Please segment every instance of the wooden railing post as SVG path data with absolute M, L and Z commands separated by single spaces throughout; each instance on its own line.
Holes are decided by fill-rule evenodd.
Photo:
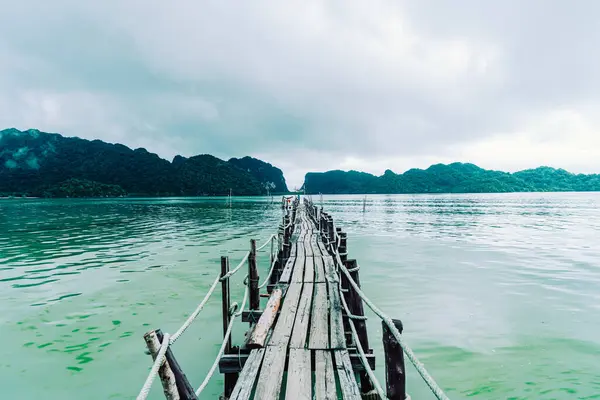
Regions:
M 222 306 L 223 328 L 223 333 L 225 337 L 231 320 L 230 309 L 230 286 L 229 279 L 222 280 Z M 224 393 L 223 398 L 228 399 L 233 391 L 238 378 L 238 373 L 226 373 L 224 376 Z M 221 277 L 225 276 L 229 271 L 229 261 L 228 257 L 222 256 L 221 259 Z M 224 354 L 232 354 L 231 335 L 227 342 L 224 350 Z
M 258 310 L 260 307 L 260 298 L 258 286 L 259 277 L 256 262 L 256 243 L 254 239 L 250 239 L 250 253 L 248 259 L 248 282 L 249 286 L 250 308 L 252 310 Z
M 165 395 L 168 400 L 176 399 L 187 400 L 197 400 L 195 393 L 185 374 L 175 358 L 170 347 L 165 354 L 166 361 L 159 370 L 159 374 Z M 144 336 L 145 341 L 154 361 L 155 360 L 165 336 L 159 328 L 158 330 L 148 332 Z
M 223 332 L 225 336 L 230 322 L 230 288 L 229 279 L 225 279 L 221 281 L 222 287 L 222 306 Z M 228 257 L 222 255 L 221 260 L 221 277 L 225 276 L 229 271 L 229 262 Z M 226 345 L 224 353 L 229 354 L 231 350 L 231 336 Z
M 342 233 L 342 228 L 338 227 L 336 227 L 337 234 L 339 235 L 340 239 L 339 246 L 338 250 L 340 255 L 341 261 L 345 263 L 347 259 L 347 234 L 343 232 Z
M 386 380 L 387 398 L 391 400 L 406 400 L 406 379 L 403 350 L 384 321 L 382 322 L 383 334 L 383 343 L 385 355 L 386 375 Z M 403 330 L 402 321 L 394 319 L 393 323 L 401 334 Z
M 290 222 L 289 216 L 286 215 L 284 218 L 284 222 L 283 251 L 283 262 L 281 266 L 281 268 L 285 268 L 285 266 L 290 255 L 291 246 L 290 243 L 289 227 L 288 226 Z
M 321 220 L 320 229 L 322 236 L 324 243 L 325 241 L 325 243 L 327 247 L 330 239 L 329 236 L 328 226 L 327 223 L 328 217 L 327 213 L 323 212 L 321 214 Z
M 159 370 L 159 375 L 163 388 L 164 393 L 167 400 L 179 400 L 180 398 L 176 383 L 175 377 L 168 361 L 165 361 Z M 153 360 L 155 360 L 161 346 L 161 342 L 157 338 L 156 330 L 145 333 L 144 338 L 145 342 Z
M 338 248 L 337 247 L 334 229 L 334 224 L 332 216 L 328 215 L 327 218 L 327 228 L 329 241 L 332 245 L 334 247 L 332 247 L 334 251 Z

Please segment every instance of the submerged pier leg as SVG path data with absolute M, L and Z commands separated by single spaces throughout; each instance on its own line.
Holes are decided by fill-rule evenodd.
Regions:
M 394 337 L 386 323 L 382 321 L 383 335 L 383 343 L 385 355 L 386 377 L 386 382 L 387 398 L 391 400 L 406 400 L 406 379 L 404 359 L 403 349 Z M 393 323 L 401 334 L 403 330 L 402 321 L 394 319 Z

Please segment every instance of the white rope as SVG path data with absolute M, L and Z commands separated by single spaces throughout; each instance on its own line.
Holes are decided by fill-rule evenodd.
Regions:
M 374 386 L 380 397 L 380 399 L 386 399 L 387 397 L 378 380 L 371 369 L 359 339 L 354 323 L 354 321 L 350 318 L 349 323 L 356 346 L 360 356 L 361 360 L 366 372 Z M 340 290 L 340 295 L 343 307 L 348 315 L 350 315 L 350 312 L 348 306 L 341 290 L 341 282 L 338 282 L 338 290 Z
M 224 280 L 227 279 L 238 271 L 246 262 L 247 261 L 250 254 L 250 251 L 248 251 L 238 265 L 232 270 L 227 273 L 221 277 L 220 276 L 220 280 Z
M 231 334 L 232 328 L 236 318 L 241 315 L 246 305 L 247 300 L 249 291 L 248 287 L 250 286 L 246 285 L 244 296 L 240 310 L 233 315 L 231 321 L 230 321 L 223 341 L 218 354 L 217 355 L 214 362 L 201 385 L 195 392 L 197 397 L 205 388 L 208 384 L 214 373 L 218 365 L 219 361 L 223 354 L 227 343 Z
M 196 318 L 202 310 L 217 286 L 221 279 L 218 275 L 212 284 L 208 292 L 202 301 L 190 316 L 171 338 L 170 344 L 174 343 L 188 328 Z
M 136 399 L 137 400 L 145 400 L 147 397 L 160 368 L 165 361 L 166 357 L 166 352 L 169 346 L 169 342 L 170 338 L 168 333 L 164 333 L 163 340 L 160 348 L 150 372 L 141 390 Z
M 256 249 L 256 251 L 260 251 L 276 237 L 276 234 L 272 234 L 261 246 Z
M 260 289 L 264 287 L 266 285 L 274 270 L 274 267 L 277 260 L 278 259 L 274 257 L 271 265 L 270 270 L 267 276 L 263 282 L 263 283 L 258 286 L 258 289 Z

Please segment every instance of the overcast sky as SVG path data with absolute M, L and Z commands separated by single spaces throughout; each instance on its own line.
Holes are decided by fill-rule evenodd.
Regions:
M 206 152 L 222 158 L 249 155 L 263 159 L 282 168 L 290 186 L 301 186 L 305 172 L 350 168 L 380 174 L 388 168 L 398 172 L 439 162 L 473 162 L 483 167 L 510 171 L 542 165 L 562 167 L 575 172 L 600 172 L 600 1 L 507 0 L 299 1 L 104 0 L 100 1 L 62 0 L 0 0 L 0 127 L 30 128 L 146 148 L 170 160 L 176 154 L 188 156 Z

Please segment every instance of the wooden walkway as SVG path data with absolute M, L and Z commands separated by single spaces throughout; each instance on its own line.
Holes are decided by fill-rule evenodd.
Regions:
M 289 399 L 361 399 L 345 337 L 339 287 L 339 279 L 332 256 L 327 251 L 317 228 L 307 214 L 305 208 L 300 205 L 296 221 L 296 226 L 288 259 L 265 310 L 273 310 L 275 296 L 281 298 L 278 319 L 272 321 L 276 315 L 263 312 L 256 326 L 261 327 L 267 324 L 264 345 L 251 350 L 229 399 L 279 399 L 282 394 Z
M 221 399 L 324 399 L 407 400 L 404 358 L 405 344 L 401 336 L 403 329 L 402 322 L 387 316 L 367 299 L 361 289 L 358 262 L 348 258 L 347 235 L 341 227 L 336 227 L 331 216 L 305 198 L 302 206 L 298 198 L 290 204 L 291 198 L 285 196 L 282 200 L 283 222 L 278 231 L 258 248 L 254 239 L 250 239 L 250 249 L 236 267 L 230 270 L 228 257 L 221 256 L 221 271 L 196 309 L 173 335 L 154 329 L 143 335 L 154 362 L 136 400 L 146 400 L 155 378 L 159 377 L 167 400 L 197 400 L 210 381 L 217 367 L 224 376 L 224 390 Z M 195 320 L 221 282 L 223 329 L 223 342 L 212 366 L 197 389 L 193 388 L 171 350 L 173 344 Z M 363 300 L 381 320 L 386 382 L 385 391 L 372 372 L 375 368 L 375 357 L 369 344 Z M 230 303 L 230 277 L 241 269 L 247 261 L 248 271 L 244 281 L 246 287 L 240 309 Z M 437 398 L 443 400 L 449 399 L 409 348 L 406 354 Z M 251 325 L 244 343 L 233 347 L 231 335 L 234 321 L 240 316 Z M 271 243 L 269 271 L 260 284 L 257 263 L 257 253 Z M 270 297 L 262 309 L 261 297 Z M 266 286 L 268 294 L 261 295 L 260 290 Z M 249 310 L 244 309 L 249 298 Z

